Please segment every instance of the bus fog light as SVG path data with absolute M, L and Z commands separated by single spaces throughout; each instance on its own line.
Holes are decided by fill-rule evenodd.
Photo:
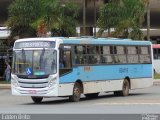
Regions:
M 51 79 L 48 83 L 49 88 L 50 87 L 54 85 L 55 83 L 56 85 L 56 78 Z

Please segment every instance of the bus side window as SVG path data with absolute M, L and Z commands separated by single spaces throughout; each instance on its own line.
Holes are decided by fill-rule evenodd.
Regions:
M 71 51 L 69 50 L 60 50 L 60 54 L 59 63 L 59 69 L 60 75 L 64 74 L 70 71 L 71 71 Z
M 63 51 L 64 50 L 60 49 L 59 62 L 59 69 L 65 68 L 64 67 L 64 62 L 63 55 Z
M 71 67 L 71 53 L 68 49 L 68 51 L 65 51 L 64 58 L 64 68 L 70 69 Z
M 160 59 L 160 49 L 158 49 L 157 58 L 158 59 Z
M 153 49 L 154 59 L 158 59 L 157 49 Z
M 78 45 L 80 46 L 75 46 L 74 49 L 74 55 L 75 53 L 74 60 L 75 64 L 85 64 L 86 62 L 86 46 L 84 46 Z

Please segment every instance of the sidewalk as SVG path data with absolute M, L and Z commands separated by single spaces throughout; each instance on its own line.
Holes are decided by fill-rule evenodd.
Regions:
M 10 89 L 11 87 L 11 85 L 9 84 L 0 84 L 0 89 Z M 153 85 L 159 86 L 160 84 L 160 79 L 157 80 L 157 79 L 153 81 Z
M 153 81 L 153 85 L 160 85 L 160 79 L 156 79 Z
M 11 87 L 11 85 L 9 84 L 0 84 L 0 89 L 10 89 Z

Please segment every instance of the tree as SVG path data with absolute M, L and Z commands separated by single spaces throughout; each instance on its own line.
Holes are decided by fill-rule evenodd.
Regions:
M 9 17 L 7 21 L 7 24 L 11 31 L 11 39 L 16 36 L 19 36 L 20 38 L 27 37 L 32 37 L 36 36 L 36 31 L 32 26 L 32 22 L 37 19 L 40 15 L 40 13 L 41 9 L 39 5 L 40 5 L 40 0 L 14 0 L 11 5 L 10 4 L 8 11 L 9 9 L 8 13 L 9 11 Z
M 99 12 L 100 13 L 100 17 L 98 18 L 97 25 L 100 29 L 99 32 L 99 34 L 102 34 L 104 31 L 105 30 L 115 27 L 118 22 L 119 20 L 120 22 L 120 17 L 121 17 L 119 13 L 120 9 L 119 4 L 116 3 L 118 2 L 112 2 L 108 3 L 103 6 L 102 7 Z
M 34 37 L 38 35 L 41 36 L 45 36 L 48 31 L 51 31 L 52 33 L 56 33 L 53 31 L 59 31 L 60 34 L 57 35 L 62 36 L 71 36 L 75 34 L 76 32 L 76 19 L 75 19 L 78 14 L 78 7 L 74 3 L 70 1 L 65 4 L 60 0 L 14 0 L 10 6 L 9 7 L 9 17 L 7 21 L 7 24 L 11 31 L 11 38 L 12 40 L 15 36 L 19 36 L 20 38 L 27 37 Z
M 45 24 L 47 31 L 51 31 L 53 37 L 54 36 L 74 36 L 76 33 L 76 22 L 77 24 L 76 18 L 78 15 L 78 6 L 71 1 L 70 1 L 66 3 L 62 3 L 62 1 L 58 0 L 42 0 L 42 6 L 44 6 L 43 9 L 43 13 L 39 19 L 37 21 L 42 23 Z
M 118 4 L 114 2 L 113 1 L 109 3 L 104 5 L 101 9 L 100 12 L 100 16 L 97 23 L 100 28 L 101 31 L 102 29 L 102 32 L 107 29 L 112 27 L 113 28 L 116 30 L 111 34 L 115 37 L 121 37 L 126 38 L 139 39 L 139 40 L 143 39 L 143 35 L 140 29 L 144 20 L 145 10 L 145 5 L 143 1 L 139 0 L 121 0 Z

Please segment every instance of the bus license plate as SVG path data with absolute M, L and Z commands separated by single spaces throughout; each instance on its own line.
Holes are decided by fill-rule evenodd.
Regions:
M 29 92 L 28 90 L 29 94 L 36 94 L 38 92 L 35 90 L 29 90 Z

